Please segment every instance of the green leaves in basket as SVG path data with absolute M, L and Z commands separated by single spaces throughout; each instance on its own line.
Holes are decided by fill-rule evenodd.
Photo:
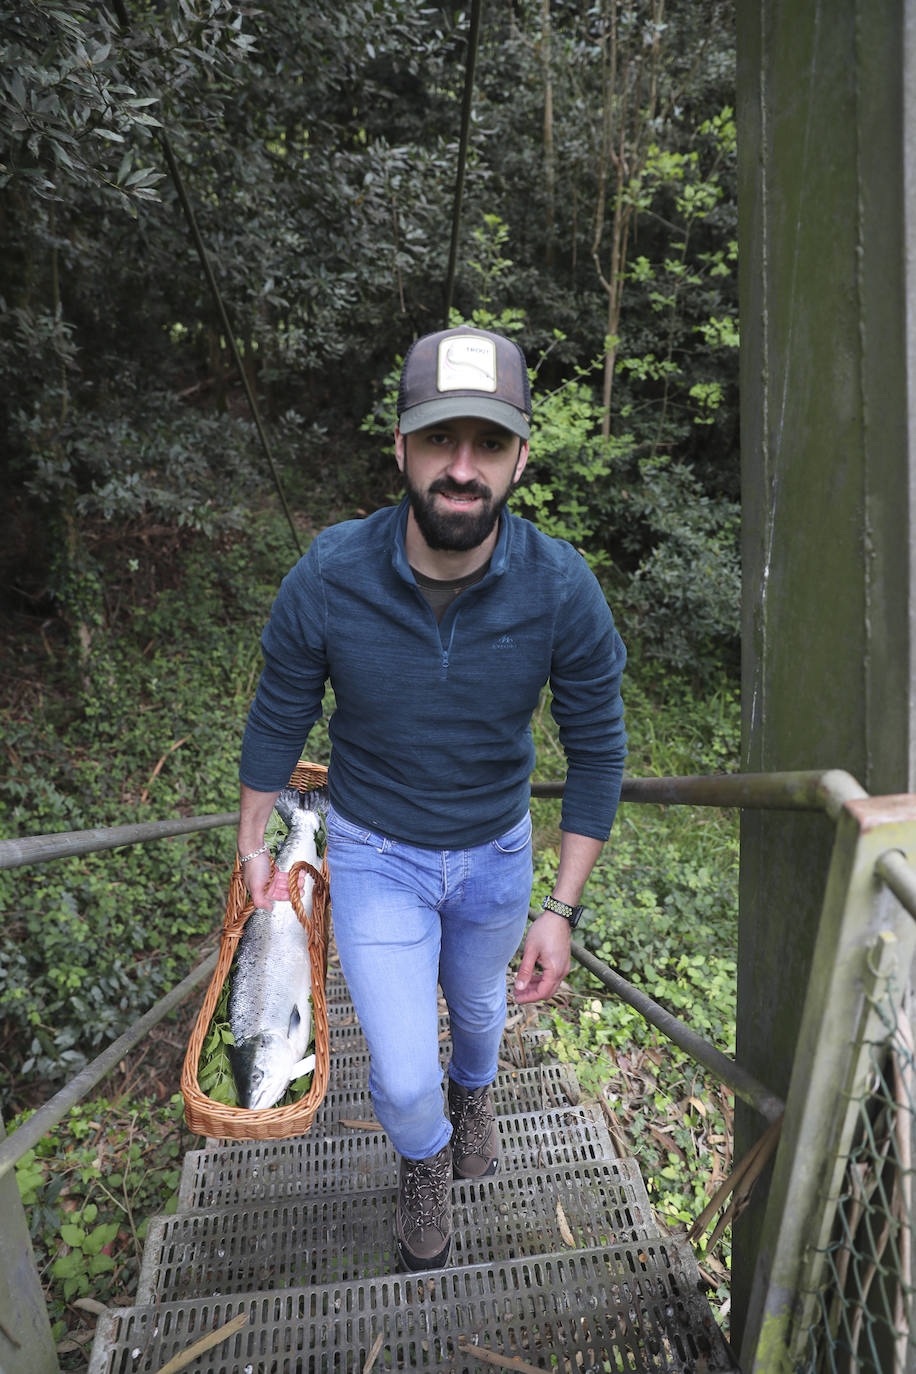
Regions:
M 198 1063 L 198 1081 L 201 1091 L 212 1100 L 230 1107 L 239 1106 L 238 1096 L 227 1047 L 235 1043 L 230 1024 L 228 1008 L 230 980 L 227 976 L 220 993 L 211 1022 L 202 1046 Z

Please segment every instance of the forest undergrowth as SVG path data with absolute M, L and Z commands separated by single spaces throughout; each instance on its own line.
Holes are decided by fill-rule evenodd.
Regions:
M 294 558 L 287 528 L 266 511 L 239 537 L 174 536 L 164 559 L 150 530 L 123 531 L 92 597 L 78 649 L 62 617 L 23 609 L 8 615 L 1 630 L 9 648 L 0 680 L 0 835 L 19 836 L 229 810 L 237 805 L 236 765 L 245 716 L 260 666 L 258 637 L 280 579 Z M 8 916 L 0 962 L 0 1102 L 10 1131 L 214 948 L 234 854 L 234 834 L 219 831 L 0 873 L 0 897 Z M 17 1171 L 64 1369 L 83 1369 L 100 1306 L 132 1301 L 146 1226 L 153 1215 L 174 1209 L 182 1155 L 201 1143 L 184 1126 L 177 1076 L 202 989 L 20 1163 Z M 737 815 L 714 810 L 623 804 L 606 853 L 586 889 L 587 916 L 577 935 L 587 947 L 728 1053 L 734 1053 L 737 916 Z M 684 1229 L 698 1215 L 731 1166 L 731 1096 L 581 969 L 575 968 L 542 1018 L 552 1034 L 549 1052 L 574 1066 L 584 1092 L 600 1103 L 620 1153 L 637 1157 L 661 1223 Z M 657 667 L 632 644 L 626 687 L 631 776 L 709 773 L 737 768 L 739 717 L 736 685 L 728 675 L 704 675 L 703 688 Z M 557 862 L 559 802 L 533 802 L 536 848 L 535 905 L 547 891 Z M 696 1252 L 715 1307 L 727 1318 L 728 1235 L 713 1252 L 701 1238 Z M 540 779 L 562 778 L 563 763 L 545 696 L 534 722 Z M 309 739 L 308 757 L 326 762 L 329 747 L 325 720 Z

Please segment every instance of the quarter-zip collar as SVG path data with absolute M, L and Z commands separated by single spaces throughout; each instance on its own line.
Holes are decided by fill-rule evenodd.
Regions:
M 492 553 L 488 572 L 480 582 L 475 584 L 468 590 L 476 590 L 487 586 L 494 577 L 500 576 L 505 572 L 509 559 L 511 521 L 508 517 L 508 513 L 505 508 L 501 514 L 497 541 Z M 416 583 L 407 558 L 405 538 L 409 508 L 409 498 L 404 496 L 398 509 L 392 559 L 395 570 L 404 581 L 415 587 Z

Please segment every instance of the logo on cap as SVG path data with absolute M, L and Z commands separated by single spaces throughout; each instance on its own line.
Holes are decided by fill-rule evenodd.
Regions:
M 437 386 L 439 391 L 471 390 L 493 392 L 497 389 L 496 349 L 493 340 L 467 335 L 443 338 L 440 342 L 438 350 L 438 363 Z

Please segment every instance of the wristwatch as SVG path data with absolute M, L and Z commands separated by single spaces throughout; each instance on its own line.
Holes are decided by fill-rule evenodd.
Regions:
M 563 916 L 573 929 L 578 925 L 584 910 L 583 905 L 572 906 L 549 895 L 542 901 L 542 909 Z

